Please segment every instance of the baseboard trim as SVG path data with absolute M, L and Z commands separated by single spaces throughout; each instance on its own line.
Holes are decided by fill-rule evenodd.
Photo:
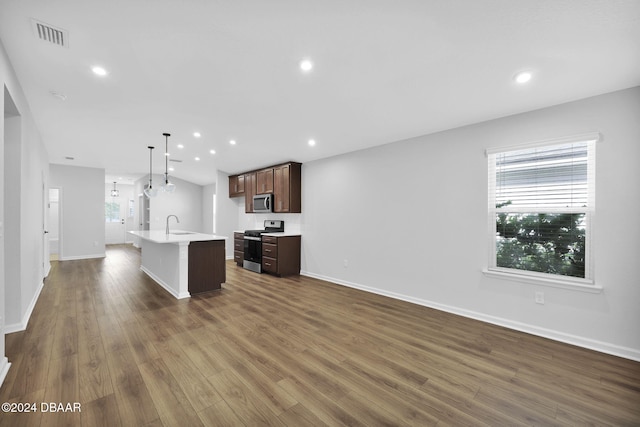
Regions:
M 44 282 L 40 282 L 39 286 L 35 293 L 20 322 L 11 324 L 5 324 L 4 330 L 5 334 L 23 331 L 27 329 L 28 322 L 34 309 L 40 294 L 44 286 Z
M 105 252 L 100 254 L 90 254 L 86 255 L 70 256 L 59 257 L 59 261 L 81 260 L 88 259 L 105 258 L 106 256 Z
M 640 362 L 640 350 L 634 349 L 592 339 L 538 327 L 534 325 L 527 324 L 460 308 L 404 295 L 329 277 L 301 270 L 301 275 L 376 294 L 408 302 L 491 324 L 534 335 L 560 342 Z
M 191 295 L 187 292 L 183 294 L 178 293 L 169 286 L 159 278 L 143 266 L 141 266 L 140 269 L 142 271 L 146 274 L 157 283 L 173 296 L 178 299 L 189 298 Z
M 2 386 L 11 366 L 11 363 L 8 362 L 8 358 L 3 356 L 0 360 L 0 386 Z

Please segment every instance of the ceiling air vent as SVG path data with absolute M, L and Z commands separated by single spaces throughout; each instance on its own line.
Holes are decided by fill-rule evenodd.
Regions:
M 41 40 L 63 47 L 68 47 L 69 40 L 69 36 L 68 31 L 63 29 L 52 26 L 43 22 L 32 19 L 32 25 L 35 35 Z
M 169 159 L 169 161 L 179 163 L 183 162 L 181 161 L 183 160 L 176 159 Z

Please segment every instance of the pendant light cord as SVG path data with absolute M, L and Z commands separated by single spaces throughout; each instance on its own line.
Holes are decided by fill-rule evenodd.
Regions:
M 156 147 L 150 146 L 148 146 L 148 147 L 150 151 L 150 165 L 149 184 L 149 189 L 152 189 L 152 150 Z
M 168 133 L 163 133 L 163 136 L 165 136 L 165 184 L 168 184 L 168 159 L 169 155 L 168 148 L 168 137 L 171 135 Z

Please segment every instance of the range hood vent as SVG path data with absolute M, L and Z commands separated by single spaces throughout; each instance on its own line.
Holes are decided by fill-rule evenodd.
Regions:
M 40 21 L 33 19 L 31 20 L 34 33 L 40 40 L 54 44 L 63 47 L 68 47 L 69 40 L 69 36 L 68 31 L 60 28 L 55 27 Z

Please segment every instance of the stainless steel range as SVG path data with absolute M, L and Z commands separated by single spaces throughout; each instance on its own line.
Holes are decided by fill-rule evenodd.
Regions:
M 276 232 L 284 232 L 284 220 L 264 220 L 264 229 L 258 230 L 245 230 L 244 235 L 244 255 L 243 266 L 244 268 L 258 273 L 262 273 L 262 234 Z

